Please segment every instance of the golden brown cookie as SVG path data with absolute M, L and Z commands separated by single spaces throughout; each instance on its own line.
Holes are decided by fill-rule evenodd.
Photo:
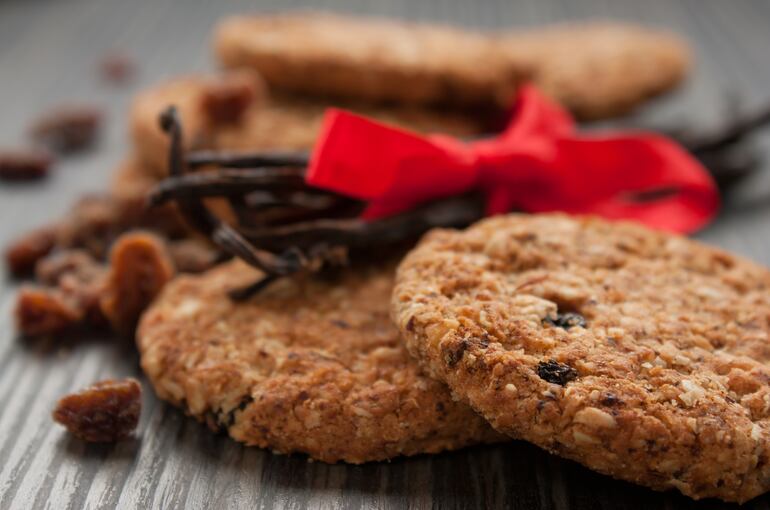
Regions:
M 381 107 L 348 102 L 340 103 L 273 94 L 268 96 L 255 75 L 232 73 L 217 77 L 190 76 L 175 79 L 144 91 L 135 98 L 130 115 L 131 134 L 134 147 L 144 165 L 158 176 L 165 175 L 167 152 L 167 138 L 158 126 L 158 116 L 169 105 L 177 105 L 184 125 L 187 149 L 252 150 L 308 150 L 315 144 L 324 112 L 328 107 L 335 106 L 352 110 L 388 123 L 422 132 L 439 132 L 457 136 L 477 135 L 490 130 L 490 119 L 488 113 L 474 114 L 409 107 Z M 221 101 L 221 89 L 242 87 L 246 75 L 255 81 L 254 99 L 240 102 L 242 110 L 232 122 L 224 123 L 216 121 L 204 104 Z
M 555 26 L 519 32 L 476 33 L 466 30 L 368 18 L 357 18 L 315 13 L 231 17 L 220 24 L 214 36 L 214 46 L 219 59 L 227 69 L 256 69 L 272 87 L 302 93 L 308 96 L 325 96 L 405 103 L 442 102 L 456 107 L 474 101 L 507 106 L 513 98 L 513 92 L 522 77 L 530 80 L 581 118 L 588 119 L 611 117 L 626 113 L 653 96 L 671 89 L 681 82 L 689 69 L 691 59 L 686 43 L 667 32 L 626 24 L 605 22 Z
M 501 438 L 467 406 L 456 403 L 443 385 L 422 375 L 409 356 L 389 318 L 388 309 L 393 277 L 392 267 L 348 272 L 331 282 L 318 279 L 285 279 L 245 303 L 231 301 L 226 292 L 260 276 L 255 270 L 236 260 L 201 275 L 178 277 L 168 285 L 143 317 L 137 334 L 142 366 L 160 398 L 170 401 L 215 429 L 222 428 L 238 441 L 285 453 L 303 452 L 320 461 L 359 463 L 421 453 L 432 453 Z
M 691 58 L 686 42 L 672 34 L 623 23 L 598 22 L 585 24 L 562 25 L 501 36 L 501 49 L 509 53 L 516 63 L 526 59 L 533 73 L 533 81 L 541 89 L 583 119 L 596 119 L 618 116 L 629 112 L 649 98 L 670 90 L 684 80 L 691 66 Z
M 518 84 L 529 75 L 523 64 L 514 65 L 495 49 L 495 41 L 484 35 L 446 26 L 416 24 L 376 18 L 364 19 L 327 14 L 301 13 L 254 16 L 235 16 L 222 20 L 214 35 L 215 53 L 226 68 L 249 68 L 257 70 L 272 87 L 297 93 L 340 98 L 355 98 L 370 102 L 394 102 L 404 104 L 498 105 L 508 103 Z
M 392 303 L 392 315 L 409 348 L 429 372 L 488 419 L 497 430 L 534 443 L 558 455 L 572 459 L 600 472 L 660 490 L 675 488 L 694 498 L 715 497 L 730 501 L 745 502 L 770 488 L 770 273 L 763 267 L 689 239 L 652 231 L 637 225 L 555 215 L 513 215 L 484 220 L 464 231 L 441 230 L 430 233 L 399 267 Z

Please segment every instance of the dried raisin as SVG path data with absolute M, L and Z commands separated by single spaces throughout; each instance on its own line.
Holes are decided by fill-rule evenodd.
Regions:
M 574 380 L 579 376 L 576 370 L 568 365 L 560 363 L 552 359 L 547 361 L 538 363 L 537 372 L 538 376 L 548 382 L 564 386 L 569 382 Z
M 116 85 L 121 85 L 130 81 L 136 73 L 137 66 L 135 60 L 125 53 L 117 52 L 113 52 L 104 55 L 100 62 L 99 67 L 100 75 L 105 82 Z
M 164 242 L 160 238 L 145 232 L 131 232 L 121 236 L 112 247 L 110 258 L 110 272 L 107 278 L 106 285 L 101 301 L 101 310 L 110 321 L 115 329 L 121 332 L 130 332 L 135 326 L 141 314 L 175 273 Z
M 107 380 L 96 383 L 80 391 L 66 396 L 59 400 L 53 412 L 53 419 L 66 427 L 71 434 L 85 441 L 94 442 L 113 442 L 129 436 L 137 427 L 141 411 L 141 386 L 137 380 L 130 378 L 122 380 Z
M 0 151 L 0 179 L 17 181 L 26 180 L 35 180 L 40 179 L 48 175 L 52 163 L 52 159 L 48 153 L 40 150 L 13 150 Z
M 574 327 L 586 327 L 587 323 L 585 319 L 581 314 L 573 312 L 558 313 L 556 318 L 550 317 L 546 317 L 543 322 L 552 326 L 567 329 Z
M 84 313 L 75 303 L 65 297 L 62 293 L 55 289 L 23 288 L 18 292 L 15 316 L 18 330 L 25 335 L 33 336 L 58 333 L 74 327 L 82 320 Z
M 217 81 L 207 85 L 201 98 L 201 107 L 206 117 L 215 125 L 229 125 L 238 123 L 249 106 L 254 102 L 256 97 L 262 93 L 262 86 L 257 76 L 250 73 L 239 73 L 229 75 Z
M 102 113 L 97 107 L 82 105 L 61 107 L 47 113 L 34 122 L 30 130 L 30 137 L 37 143 L 55 152 L 64 154 L 81 151 L 90 148 L 97 139 L 102 122 Z
M 38 261 L 49 253 L 53 248 L 56 242 L 57 230 L 56 226 L 49 226 L 36 229 L 29 232 L 13 242 L 8 246 L 5 252 L 6 263 L 9 270 L 13 275 L 20 276 L 28 275 L 32 273 Z

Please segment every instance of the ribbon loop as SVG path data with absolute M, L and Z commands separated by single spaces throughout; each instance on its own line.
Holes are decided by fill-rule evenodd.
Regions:
M 679 232 L 691 232 L 703 226 L 715 215 L 719 205 L 718 191 L 708 172 L 688 153 L 671 140 L 651 133 L 624 133 L 600 136 L 582 135 L 576 132 L 574 122 L 567 113 L 530 86 L 520 88 L 514 113 L 507 128 L 498 137 L 468 143 L 442 135 L 422 136 L 339 110 L 330 110 L 326 113 L 320 137 L 312 156 L 307 178 L 309 184 L 369 202 L 363 218 L 373 219 L 399 213 L 428 201 L 477 190 L 486 193 L 488 214 L 495 214 L 517 209 L 535 212 L 557 211 L 599 215 L 614 219 L 633 219 L 655 228 Z M 656 196 L 649 193 L 665 190 Z

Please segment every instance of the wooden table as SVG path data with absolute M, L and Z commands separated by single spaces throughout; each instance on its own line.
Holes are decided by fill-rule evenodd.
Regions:
M 17 339 L 11 320 L 16 285 L 0 275 L 0 508 L 338 508 L 383 507 L 616 509 L 631 508 L 715 508 L 716 502 L 696 504 L 676 494 L 661 494 L 605 477 L 520 442 L 356 467 L 313 463 L 300 456 L 279 456 L 217 436 L 146 391 L 142 420 L 136 439 L 114 445 L 87 445 L 68 436 L 49 417 L 56 398 L 100 378 L 140 374 L 132 343 L 111 338 L 92 338 L 65 344 Z M 259 9 L 286 8 L 282 1 L 240 2 L 87 0 L 51 1 L 4 0 L 0 5 L 0 146 L 21 142 L 27 120 L 50 105 L 80 100 L 104 105 L 110 116 L 99 152 L 66 160 L 46 182 L 27 185 L 0 185 L 0 244 L 63 213 L 78 194 L 104 189 L 114 166 L 127 154 L 124 114 L 133 92 L 166 76 L 213 68 L 207 44 L 208 31 L 220 15 Z M 713 122 L 726 112 L 726 93 L 738 93 L 748 109 L 770 99 L 770 1 L 691 0 L 673 3 L 667 0 L 558 0 L 519 2 L 504 0 L 386 0 L 326 0 L 316 7 L 463 23 L 472 26 L 525 26 L 595 16 L 619 18 L 670 27 L 690 38 L 697 51 L 698 69 L 687 87 L 646 110 L 652 120 Z M 764 171 L 728 198 L 721 217 L 698 237 L 770 265 L 770 175 Z M 123 49 L 140 59 L 140 74 L 131 86 L 117 89 L 99 83 L 95 65 L 106 50 Z M 770 496 L 753 501 L 747 508 L 767 508 Z

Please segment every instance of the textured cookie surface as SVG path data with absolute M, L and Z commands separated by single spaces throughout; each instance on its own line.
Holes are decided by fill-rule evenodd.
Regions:
M 484 415 L 496 429 L 607 474 L 661 490 L 675 488 L 692 497 L 716 497 L 731 501 L 746 501 L 770 488 L 770 341 L 770 273 L 758 265 L 684 238 L 655 232 L 627 223 L 611 223 L 596 219 L 575 219 L 560 215 L 513 215 L 485 220 L 464 231 L 441 230 L 430 233 L 398 268 L 391 313 L 409 348 L 429 372 Z
M 514 65 L 495 49 L 495 40 L 480 34 L 439 25 L 421 25 L 376 18 L 365 19 L 318 13 L 297 13 L 293 14 L 258 16 L 238 16 L 223 20 L 214 36 L 215 51 L 226 68 L 254 68 L 273 86 L 296 92 L 381 102 L 393 101 L 405 104 L 440 104 L 445 103 L 470 105 L 507 103 L 517 85 L 528 73 L 524 65 Z
M 345 461 L 355 463 L 462 447 L 474 443 L 501 439 L 482 419 L 466 406 L 453 401 L 447 387 L 420 374 L 389 319 L 388 305 L 392 288 L 393 268 L 347 273 L 335 281 L 297 280 L 279 282 L 248 302 L 235 303 L 226 296 L 227 291 L 248 283 L 260 275 L 239 261 L 217 267 L 201 276 L 182 276 L 173 281 L 144 316 L 137 336 L 142 366 L 159 395 L 215 428 L 224 428 L 236 440 L 281 452 L 303 452 L 320 461 Z
M 533 73 L 532 81 L 541 89 L 583 119 L 593 119 L 617 116 L 628 112 L 649 98 L 674 88 L 686 77 L 691 64 L 691 57 L 686 43 L 672 34 L 628 24 L 601 22 L 584 24 L 562 25 L 501 36 L 500 48 L 511 56 L 515 62 L 527 61 Z
M 214 40 L 217 55 L 225 67 L 258 70 L 273 87 L 301 92 L 309 96 L 330 95 L 368 100 L 387 100 L 403 103 L 431 100 L 457 105 L 486 94 L 487 102 L 505 106 L 512 100 L 518 76 L 531 81 L 582 119 L 593 119 L 617 116 L 628 112 L 649 98 L 671 89 L 681 82 L 689 70 L 691 58 L 686 43 L 668 32 L 622 23 L 601 22 L 558 25 L 524 31 L 510 30 L 484 33 L 368 18 L 359 18 L 304 13 L 278 16 L 241 16 L 227 19 L 218 27 Z
M 229 123 L 216 122 L 202 107 L 203 101 L 214 90 L 230 87 L 235 82 L 243 80 L 243 75 L 228 74 L 218 77 L 192 76 L 177 78 L 148 89 L 137 96 L 133 103 L 130 114 L 131 134 L 135 150 L 147 168 L 154 170 L 157 175 L 165 174 L 167 154 L 167 139 L 158 125 L 158 116 L 169 105 L 177 105 L 185 130 L 185 140 L 188 149 L 255 150 L 279 150 L 310 149 L 315 143 L 325 109 L 332 106 L 349 109 L 385 122 L 422 132 L 439 132 L 457 136 L 477 135 L 489 130 L 489 120 L 486 116 L 413 107 L 382 107 L 353 103 L 303 99 L 292 96 L 271 94 L 259 87 L 252 100 L 243 102 L 238 117 Z

